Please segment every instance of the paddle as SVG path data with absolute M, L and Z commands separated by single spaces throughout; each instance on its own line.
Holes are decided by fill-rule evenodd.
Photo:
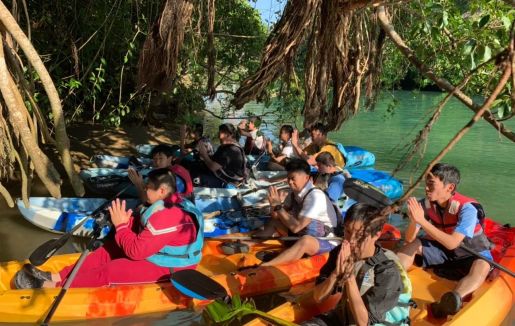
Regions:
M 210 238 L 205 238 L 204 241 L 213 241 L 236 240 L 244 241 L 257 240 L 264 240 L 262 241 L 270 240 L 289 241 L 293 241 L 298 240 L 302 238 L 301 236 L 280 236 L 282 237 L 264 236 L 253 235 L 249 236 L 229 236 Z M 312 237 L 319 240 L 336 241 L 342 241 L 343 237 Z
M 201 300 L 212 300 L 222 298 L 226 298 L 228 295 L 226 289 L 221 285 L 202 273 L 196 270 L 189 269 L 187 270 L 183 270 L 172 273 L 171 277 L 171 281 L 175 288 L 183 294 L 189 297 Z
M 90 214 L 85 216 L 82 220 L 69 231 L 63 234 L 60 238 L 48 240 L 33 251 L 29 258 L 29 260 L 32 265 L 39 266 L 46 262 L 57 250 L 64 246 L 69 239 L 73 234 L 76 231 L 87 221 L 90 216 L 94 216 L 103 210 L 115 199 L 118 197 L 132 185 L 132 183 L 125 187 L 111 199 L 107 201 L 96 209 Z
M 251 206 L 243 206 L 239 208 L 233 208 L 225 210 L 219 210 L 207 213 L 203 213 L 204 220 L 205 219 L 209 219 L 225 214 L 233 212 L 242 211 L 253 208 L 258 208 L 256 209 L 264 208 L 270 206 L 270 204 L 268 203 L 264 203 L 260 204 L 256 204 Z
M 100 227 L 95 229 L 94 233 L 85 251 L 81 253 L 81 254 L 78 260 L 75 264 L 70 274 L 66 280 L 57 297 L 56 296 L 54 301 L 43 321 L 41 325 L 46 326 L 48 325 L 52 317 L 67 291 L 77 274 L 81 266 L 87 257 L 90 252 L 102 246 L 102 241 L 97 240 L 101 233 L 102 227 Z
M 492 266 L 506 273 L 512 277 L 515 277 L 515 272 L 514 272 L 492 260 L 486 258 L 474 250 L 462 244 L 459 247 L 469 253 L 478 258 L 486 261 L 487 262 Z

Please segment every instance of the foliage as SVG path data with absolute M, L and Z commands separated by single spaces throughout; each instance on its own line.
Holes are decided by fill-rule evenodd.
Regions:
M 284 326 L 290 326 L 297 325 L 281 319 L 258 310 L 257 309 L 252 299 L 247 299 L 242 301 L 239 295 L 234 295 L 231 299 L 231 303 L 227 303 L 221 300 L 216 300 L 207 306 L 204 311 L 204 318 L 212 323 L 219 325 L 228 325 L 235 320 L 241 321 L 244 316 L 253 314 L 263 318 L 275 325 Z
M 136 80 L 138 56 L 147 32 L 157 19 L 162 8 L 163 0 L 133 1 L 114 0 L 81 2 L 60 0 L 56 1 L 29 2 L 29 9 L 33 44 L 44 56 L 63 100 L 64 113 L 68 122 L 100 121 L 108 126 L 118 126 L 126 118 L 140 120 L 157 108 L 148 108 L 156 101 L 150 101 L 149 96 L 160 97 L 164 94 L 152 94 L 136 89 Z M 218 84 L 228 86 L 241 81 L 242 76 L 258 64 L 260 50 L 266 37 L 266 30 L 257 12 L 244 0 L 216 1 L 215 42 L 217 53 Z M 176 88 L 157 102 L 175 102 L 183 106 L 195 94 L 194 106 L 198 107 L 198 100 L 205 94 L 206 74 L 205 8 L 202 1 L 195 1 L 197 7 L 181 54 L 180 69 L 181 79 Z M 49 107 L 45 97 L 37 97 L 38 103 L 43 109 Z M 186 115 L 193 113 L 187 104 L 185 108 Z M 233 37 L 228 35 L 244 35 L 250 38 Z M 177 99 L 186 91 L 185 99 Z M 36 89 L 36 94 L 40 93 L 41 89 Z

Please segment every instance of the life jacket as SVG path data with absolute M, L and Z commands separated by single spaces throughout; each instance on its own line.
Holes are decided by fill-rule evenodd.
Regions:
M 184 182 L 185 188 L 184 192 L 180 194 L 184 197 L 189 197 L 193 192 L 193 183 L 190 175 L 188 171 L 183 166 L 176 164 L 174 165 L 173 165 L 169 168 L 171 172 L 172 172 L 177 176 L 181 178 Z
M 360 294 L 362 296 L 375 285 L 375 268 L 380 265 L 392 260 L 399 271 L 403 287 L 396 306 L 386 312 L 385 317 L 380 323 L 374 325 L 409 325 L 409 314 L 411 306 L 416 306 L 415 302 L 411 300 L 412 296 L 412 287 L 410 279 L 407 273 L 396 254 L 389 250 L 382 248 L 381 247 L 380 252 L 367 260 L 367 264 L 363 261 L 358 262 L 355 267 L 356 280 L 359 286 Z
M 448 205 L 442 217 L 435 202 L 431 202 L 426 198 L 424 201 L 424 205 L 426 218 L 436 227 L 440 230 L 448 234 L 452 234 L 457 226 L 459 219 L 459 214 L 463 206 L 468 203 L 472 204 L 477 210 L 477 221 L 472 238 L 465 237 L 463 243 L 472 249 L 477 251 L 481 251 L 490 249 L 490 242 L 484 233 L 483 226 L 485 215 L 483 208 L 475 199 L 467 197 L 457 192 L 449 199 Z
M 192 202 L 186 199 L 182 199 L 180 203 L 175 203 L 171 206 L 176 206 L 190 215 L 195 225 L 197 233 L 196 240 L 190 244 L 179 246 L 165 246 L 157 253 L 147 258 L 147 260 L 159 266 L 172 268 L 177 267 L 184 267 L 194 265 L 199 263 L 202 256 L 204 221 L 202 213 L 198 209 Z M 143 227 L 147 225 L 149 219 L 154 213 L 170 207 L 170 205 L 162 200 L 159 200 L 143 211 L 140 220 Z M 161 230 L 161 233 L 174 232 L 176 231 L 177 225 Z
M 310 235 L 316 237 L 324 237 L 333 234 L 337 236 L 343 236 L 343 217 L 340 210 L 330 199 L 326 192 L 321 189 L 317 187 L 312 187 L 314 188 L 309 189 L 302 199 L 300 203 L 295 200 L 293 192 L 289 194 L 291 196 L 290 200 L 291 206 L 284 208 L 288 211 L 294 216 L 297 217 L 302 209 L 304 202 L 307 197 L 312 191 L 317 190 L 322 191 L 331 204 L 336 214 L 336 227 L 331 227 L 318 220 L 312 219 L 310 224 L 296 234 L 300 236 L 305 235 Z M 319 226 L 323 223 L 323 227 Z

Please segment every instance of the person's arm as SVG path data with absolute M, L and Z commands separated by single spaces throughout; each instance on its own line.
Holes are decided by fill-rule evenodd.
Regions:
M 246 127 L 247 123 L 247 120 L 243 119 L 245 120 L 240 121 L 239 125 L 238 123 L 238 128 L 240 135 L 247 137 L 253 137 L 251 132 L 247 131 Z
M 329 257 L 326 263 L 322 268 L 316 282 L 317 283 L 313 291 L 313 297 L 316 302 L 320 302 L 331 296 L 340 293 L 334 289 L 341 281 L 347 267 L 347 259 L 350 255 L 350 247 L 345 241 L 343 244 L 336 247 L 330 252 Z
M 418 234 L 421 226 L 416 223 L 410 221 L 410 222 L 405 232 L 405 242 L 408 243 L 409 243 L 415 240 Z
M 138 193 L 138 196 L 143 203 L 147 202 L 148 199 L 146 193 L 146 188 L 145 183 L 142 176 L 134 169 L 130 167 L 128 169 L 128 176 L 130 180 L 135 186 Z
M 204 147 L 206 146 L 199 146 L 199 155 L 200 157 L 204 162 L 210 171 L 215 172 L 223 168 L 222 167 L 222 166 L 216 162 L 212 160 L 210 156 L 207 153 L 207 149 Z
M 305 151 L 300 147 L 298 135 L 298 131 L 299 130 L 295 129 L 292 134 L 291 142 L 293 147 L 294 152 L 295 152 L 298 157 L 306 160 L 309 159 L 309 155 L 307 155 Z
M 448 234 L 440 230 L 436 227 L 429 221 L 425 219 L 423 206 L 418 202 L 416 198 L 412 197 L 408 201 L 408 214 L 412 223 L 417 223 L 426 233 L 426 234 L 449 250 L 454 250 L 460 245 L 466 235 L 458 232 L 453 232 L 452 234 Z
M 298 219 L 290 214 L 283 208 L 279 210 L 275 210 L 276 205 L 277 206 L 282 204 L 279 193 L 275 186 L 270 186 L 268 193 L 268 199 L 270 203 L 271 209 L 271 217 L 275 219 L 279 219 L 285 227 L 287 227 L 292 233 L 297 233 L 306 227 L 310 223 L 311 219 L 301 216 L 300 215 Z
M 356 281 L 355 276 L 352 274 L 345 282 L 345 286 L 347 298 L 351 312 L 357 325 L 368 325 L 369 321 L 369 313 L 362 298 L 358 287 Z

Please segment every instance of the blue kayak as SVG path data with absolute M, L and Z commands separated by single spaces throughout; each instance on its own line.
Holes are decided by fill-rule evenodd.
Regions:
M 401 197 L 403 193 L 403 186 L 402 182 L 394 177 L 390 174 L 388 172 L 370 169 L 371 170 L 351 170 L 350 173 L 353 178 L 360 179 L 371 184 L 382 191 L 387 197 L 393 200 L 397 199 Z
M 150 167 L 152 164 L 152 159 L 143 157 L 125 156 L 101 155 L 96 155 L 92 157 L 91 161 L 95 163 L 99 168 L 127 169 L 129 167 L 139 168 L 146 167 Z
M 269 211 L 266 199 L 266 192 L 258 191 L 244 196 L 239 200 L 235 197 L 239 192 L 235 190 L 208 188 L 197 188 L 195 192 L 195 204 L 205 216 L 205 224 L 204 229 L 205 237 L 215 237 L 221 235 L 240 232 L 246 232 L 261 227 L 268 218 Z M 86 222 L 73 235 L 87 237 L 91 235 L 96 224 L 95 218 L 88 216 L 108 200 L 101 198 L 65 198 L 57 199 L 50 197 L 29 197 L 30 206 L 26 207 L 21 199 L 17 199 L 17 206 L 24 218 L 38 227 L 54 233 L 63 233 L 69 231 L 86 217 Z M 127 207 L 134 208 L 139 204 L 138 200 L 133 199 L 127 201 Z M 103 228 L 102 235 L 108 234 L 109 228 Z

